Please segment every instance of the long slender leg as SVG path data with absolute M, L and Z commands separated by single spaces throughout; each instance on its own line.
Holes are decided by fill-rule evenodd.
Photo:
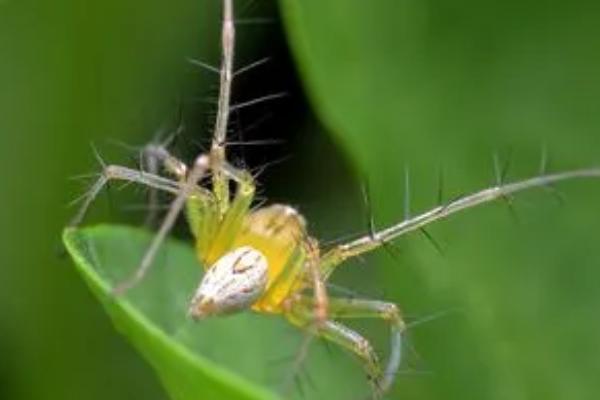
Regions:
M 180 184 L 176 181 L 153 174 L 137 170 L 115 165 L 109 165 L 104 167 L 97 180 L 83 197 L 81 206 L 69 225 L 76 226 L 80 224 L 84 218 L 91 204 L 106 184 L 112 180 L 118 180 L 136 183 L 157 189 L 163 191 L 176 194 L 180 191 Z M 196 187 L 197 191 L 203 191 L 204 189 Z
M 381 366 L 377 355 L 369 341 L 357 332 L 341 324 L 331 321 L 326 321 L 319 330 L 319 335 L 337 344 L 350 351 L 359 357 L 362 362 L 366 374 L 369 381 L 372 386 L 374 398 L 380 398 L 384 392 L 378 382 L 381 375 Z
M 405 324 L 400 315 L 398 308 L 394 303 L 372 300 L 350 299 L 337 298 L 330 301 L 330 313 L 333 318 L 379 318 L 384 320 L 390 325 L 390 353 L 386 367 L 382 378 L 378 385 L 381 391 L 385 392 L 391 387 L 400 366 L 402 355 L 402 334 L 405 329 Z
M 231 88 L 233 76 L 233 63 L 234 53 L 235 31 L 233 12 L 233 4 L 232 0 L 223 0 L 222 41 L 222 58 L 220 72 L 220 86 L 217 115 L 211 148 L 211 162 L 215 169 L 212 176 L 213 184 L 213 188 L 221 217 L 229 208 L 229 188 L 228 177 L 219 166 L 223 164 L 226 160 L 225 149 L 226 136 L 228 125 L 230 110 Z
M 322 259 L 323 277 L 327 278 L 335 268 L 338 265 L 347 259 L 373 250 L 401 236 L 458 212 L 499 199 L 504 198 L 514 193 L 537 187 L 546 187 L 556 182 L 578 178 L 600 178 L 600 168 L 590 168 L 537 176 L 529 179 L 493 186 L 431 209 L 423 213 L 382 230 L 355 240 L 351 242 L 336 246 L 325 254 Z
M 382 372 L 376 357 L 367 341 L 359 335 L 345 327 L 335 323 L 338 326 L 332 327 L 330 320 L 318 330 L 318 334 L 341 345 L 359 355 L 365 363 L 365 369 L 374 386 L 374 393 L 376 397 L 386 392 L 391 386 L 399 369 L 402 355 L 402 334 L 405 329 L 405 325 L 395 304 L 386 302 L 371 300 L 332 298 L 329 302 L 328 311 L 330 317 L 334 319 L 351 318 L 377 318 L 382 319 L 390 325 L 390 354 L 384 371 Z M 293 305 L 288 316 L 291 322 L 306 327 L 310 312 L 314 306 L 312 297 L 301 297 Z
M 313 333 L 339 345 L 357 356 L 361 361 L 369 382 L 372 387 L 374 397 L 379 398 L 383 393 L 380 384 L 382 373 L 381 366 L 377 355 L 369 341 L 357 332 L 343 325 L 331 320 L 326 320 L 316 329 L 313 322 L 312 311 L 308 309 L 302 309 L 286 314 L 288 320 L 301 328 L 306 329 L 308 333 Z M 302 345 L 310 342 L 306 341 Z M 302 351 L 307 351 L 304 347 Z
M 96 181 L 82 198 L 82 203 L 76 215 L 72 219 L 69 224 L 71 226 L 77 226 L 82 222 L 91 204 L 107 183 L 113 180 L 120 180 L 144 185 L 152 189 L 168 192 L 174 194 L 179 193 L 187 172 L 187 167 L 184 163 L 173 156 L 162 146 L 150 144 L 144 148 L 141 155 L 143 164 L 151 165 L 150 171 L 142 170 L 138 170 L 116 165 L 103 165 L 103 169 Z M 194 189 L 194 194 L 203 199 L 212 197 L 211 193 L 207 190 L 196 185 Z M 159 167 L 165 168 L 166 172 L 175 177 L 178 181 L 158 175 L 158 171 Z
M 197 187 L 197 183 L 202 179 L 210 165 L 208 156 L 202 154 L 196 160 L 192 169 L 178 192 L 176 197 L 173 201 L 163 221 L 159 230 L 153 239 L 149 247 L 145 253 L 139 266 L 131 277 L 117 286 L 114 290 L 115 294 L 119 295 L 131 288 L 141 281 L 150 267 L 159 248 L 168 233 L 174 224 L 179 213 L 188 199 L 194 192 Z

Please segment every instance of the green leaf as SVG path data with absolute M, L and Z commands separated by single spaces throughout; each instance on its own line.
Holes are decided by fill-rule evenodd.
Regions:
M 534 0 L 434 2 L 404 0 L 364 1 L 280 0 L 289 40 L 315 112 L 359 170 L 369 180 L 376 223 L 379 227 L 402 219 L 406 165 L 411 171 L 410 210 L 414 213 L 437 204 L 439 169 L 444 173 L 443 196 L 446 200 L 494 183 L 492 153 L 499 151 L 502 159 L 508 158 L 508 147 L 513 151 L 508 180 L 537 174 L 539 170 L 541 146 L 546 145 L 553 170 L 592 166 L 598 163 L 600 147 L 600 79 L 595 71 L 600 70 L 598 8 L 590 1 L 540 3 Z M 595 372 L 600 370 L 600 322 L 595 316 L 600 306 L 600 273 L 597 241 L 600 224 L 600 182 L 590 181 L 560 185 L 567 200 L 563 208 L 548 195 L 522 194 L 513 203 L 517 224 L 504 207 L 493 206 L 469 211 L 428 229 L 445 250 L 442 257 L 421 236 L 413 235 L 398 242 L 401 250 L 397 259 L 377 256 L 373 273 L 387 300 L 398 302 L 408 315 L 427 315 L 450 309 L 458 310 L 410 331 L 418 357 L 435 378 L 402 379 L 395 387 L 397 397 L 427 399 L 550 399 L 595 398 L 600 388 Z
M 130 228 L 114 226 L 98 226 L 93 228 L 64 230 L 64 241 L 80 272 L 111 317 L 115 325 L 135 346 L 154 367 L 167 390 L 173 399 L 183 400 L 203 398 L 246 399 L 277 399 L 273 393 L 253 382 L 262 380 L 266 369 L 255 368 L 257 364 L 265 363 L 260 357 L 268 345 L 270 337 L 268 329 L 251 315 L 247 314 L 229 318 L 216 318 L 196 325 L 186 318 L 186 303 L 201 275 L 201 271 L 190 246 L 170 240 L 162 249 L 156 263 L 146 279 L 124 298 L 116 298 L 111 295 L 111 288 L 136 267 L 151 237 L 147 232 Z M 236 372 L 223 368 L 223 364 L 229 364 Z
M 368 385 L 359 363 L 349 359 L 348 354 L 336 348 L 312 345 L 304 367 L 298 371 L 293 365 L 305 335 L 282 318 L 248 312 L 230 316 L 210 318 L 196 323 L 186 317 L 188 301 L 199 282 L 202 272 L 191 245 L 169 239 L 161 248 L 152 267 L 142 282 L 128 292 L 124 298 L 115 298 L 110 292 L 116 283 L 122 282 L 138 265 L 152 238 L 152 233 L 126 226 L 100 225 L 81 229 L 68 228 L 64 232 L 64 242 L 78 269 L 112 319 L 116 328 L 125 335 L 154 368 L 170 396 L 177 400 L 218 399 L 279 399 L 275 393 L 283 393 L 286 399 L 324 398 L 333 399 L 346 399 L 357 393 L 369 393 Z M 331 383 L 347 381 L 342 387 Z

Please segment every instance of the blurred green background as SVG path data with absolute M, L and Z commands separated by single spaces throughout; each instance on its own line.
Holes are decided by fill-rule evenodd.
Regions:
M 492 153 L 511 160 L 508 179 L 536 174 L 542 146 L 547 147 L 551 170 L 598 165 L 600 145 L 600 7 L 594 1 L 555 2 L 513 1 L 461 2 L 280 0 L 281 18 L 273 1 L 236 1 L 239 18 L 268 18 L 272 23 L 239 25 L 238 66 L 272 55 L 272 63 L 239 82 L 235 95 L 240 101 L 283 89 L 289 98 L 235 115 L 234 127 L 241 131 L 267 115 L 269 120 L 244 138 L 281 138 L 286 144 L 237 152 L 252 168 L 288 155 L 292 156 L 263 175 L 264 196 L 300 206 L 319 238 L 333 239 L 365 230 L 368 210 L 361 201 L 360 184 L 368 180 L 376 225 L 397 221 L 403 214 L 405 166 L 410 167 L 412 212 L 436 204 L 439 170 L 443 173 L 446 200 L 494 182 Z M 210 128 L 212 106 L 205 101 L 215 94 L 215 77 L 186 63 L 187 56 L 215 64 L 218 59 L 218 2 L 214 0 L 92 2 L 65 0 L 53 2 L 0 0 L 0 173 L 2 177 L 0 299 L 0 399 L 162 399 L 166 396 L 150 369 L 113 328 L 61 249 L 60 231 L 74 211 L 67 206 L 86 186 L 68 178 L 98 170 L 89 143 L 93 142 L 107 161 L 131 164 L 134 152 L 111 144 L 109 140 L 138 145 L 179 124 L 181 114 L 187 129 L 178 144 L 182 153 L 192 156 Z M 543 191 L 516 197 L 512 214 L 503 203 L 460 215 L 429 229 L 442 249 L 442 255 L 418 233 L 400 242 L 393 256 L 384 251 L 340 270 L 339 282 L 359 292 L 399 303 L 410 322 L 444 314 L 411 330 L 405 374 L 401 375 L 392 398 L 439 399 L 593 399 L 600 388 L 596 375 L 600 369 L 599 274 L 600 183 L 589 181 L 560 185 L 564 203 Z M 124 207 L 134 199 L 99 199 L 93 221 L 141 223 L 144 214 Z M 371 326 L 380 348 L 384 350 L 382 330 Z M 312 373 L 325 376 L 330 372 L 317 362 Z M 346 385 L 343 379 L 330 381 L 332 387 Z M 282 21 L 291 46 L 287 48 Z

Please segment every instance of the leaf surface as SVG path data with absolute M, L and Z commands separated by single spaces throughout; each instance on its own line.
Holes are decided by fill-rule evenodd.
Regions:
M 110 289 L 136 267 L 152 236 L 147 232 L 127 227 L 103 225 L 91 228 L 64 230 L 64 241 L 80 272 L 109 314 L 118 330 L 124 334 L 154 367 L 172 399 L 185 400 L 203 398 L 219 398 L 252 400 L 277 398 L 272 392 L 255 382 L 265 380 L 264 373 L 273 367 L 256 368 L 257 364 L 267 363 L 261 356 L 269 346 L 269 335 L 277 332 L 281 327 L 263 319 L 255 320 L 255 315 L 245 314 L 227 318 L 217 318 L 195 324 L 186 318 L 187 301 L 200 279 L 201 271 L 190 246 L 170 240 L 162 248 L 155 264 L 146 278 L 123 298 L 114 298 Z

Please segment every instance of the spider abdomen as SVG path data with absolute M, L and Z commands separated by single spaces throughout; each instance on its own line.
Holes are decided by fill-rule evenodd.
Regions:
M 282 312 L 282 302 L 292 293 L 304 288 L 304 263 L 306 256 L 306 252 L 304 244 L 307 239 L 305 219 L 293 208 L 287 205 L 275 204 L 255 210 L 247 216 L 239 235 L 234 242 L 234 246 L 240 246 L 249 245 L 263 253 L 268 261 L 268 281 L 265 293 L 252 306 L 253 310 L 260 312 L 275 313 Z
M 244 246 L 227 253 L 206 271 L 190 304 L 188 314 L 197 320 L 208 316 L 232 313 L 249 307 L 264 293 L 268 278 L 268 262 L 264 255 L 259 251 L 249 246 Z

